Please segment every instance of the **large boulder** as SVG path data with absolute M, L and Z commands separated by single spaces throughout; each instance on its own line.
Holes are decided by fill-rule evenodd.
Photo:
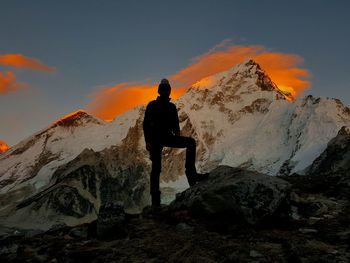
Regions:
M 193 214 L 206 217 L 226 216 L 232 216 L 232 220 L 242 220 L 250 224 L 257 224 L 267 217 L 273 215 L 290 191 L 290 184 L 282 179 L 255 172 L 227 166 L 220 166 L 211 172 L 208 179 L 199 183 L 183 192 L 177 195 L 176 199 L 170 204 L 170 209 L 175 211 L 185 209 Z

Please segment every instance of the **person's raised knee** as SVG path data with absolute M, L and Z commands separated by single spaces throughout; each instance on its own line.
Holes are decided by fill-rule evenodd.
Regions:
M 196 146 L 196 142 L 192 137 L 188 137 L 188 145 L 194 147 Z

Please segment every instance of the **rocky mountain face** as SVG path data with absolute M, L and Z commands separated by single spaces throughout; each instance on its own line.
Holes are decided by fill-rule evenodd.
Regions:
M 340 174 L 345 173 L 350 174 L 350 128 L 343 126 L 339 131 L 336 137 L 331 140 L 327 145 L 327 147 L 319 157 L 315 159 L 311 166 L 308 169 L 308 173 L 313 175 L 322 174 Z
M 22 182 L 1 195 L 1 211 L 0 224 L 9 227 L 15 226 L 25 228 L 32 228 L 48 229 L 53 225 L 63 223 L 73 225 L 91 221 L 96 219 L 100 206 L 111 200 L 119 200 L 129 212 L 137 211 L 149 202 L 149 184 L 148 179 L 149 165 L 141 158 L 142 154 L 137 141 L 129 140 L 137 135 L 140 129 L 130 127 L 128 134 L 119 145 L 106 148 L 100 151 L 96 151 L 86 148 L 73 159 L 57 167 L 49 178 L 42 178 L 48 182 L 42 186 L 31 184 L 33 177 L 22 177 Z M 95 125 L 102 125 L 88 114 L 79 112 L 77 116 L 70 116 L 68 127 L 64 120 L 57 121 L 48 129 L 34 136 L 34 140 L 43 135 L 47 138 L 51 135 L 57 139 L 58 135 L 50 132 L 57 127 L 62 127 L 72 129 L 73 136 L 80 131 L 74 130 L 76 123 L 81 121 L 85 124 L 89 120 Z M 25 141 L 23 148 L 28 146 L 28 141 Z M 29 143 L 38 144 L 31 140 Z M 137 123 L 136 128 L 141 124 Z M 38 183 L 38 179 L 33 181 Z
M 0 155 L 0 225 L 11 227 L 20 224 L 24 227 L 33 228 L 33 222 L 41 221 L 41 228 L 48 228 L 55 224 L 66 223 L 72 225 L 93 220 L 97 215 L 99 208 L 110 198 L 119 200 L 123 203 L 126 210 L 134 211 L 142 209 L 148 202 L 150 161 L 144 145 L 142 124 L 145 107 L 140 106 L 121 115 L 109 123 L 94 117 L 83 111 L 77 111 L 62 118 Z M 195 137 L 197 144 L 197 167 L 199 171 L 209 171 L 219 165 L 228 165 L 271 175 L 289 175 L 295 173 L 305 173 L 314 160 L 327 148 L 327 143 L 338 134 L 342 126 L 350 127 L 350 110 L 337 99 L 306 97 L 295 100 L 290 94 L 280 90 L 258 64 L 250 59 L 227 71 L 206 78 L 196 83 L 176 102 L 178 110 L 182 135 Z M 166 148 L 163 153 L 164 158 L 161 179 L 164 189 L 184 190 L 188 185 L 184 176 L 185 150 Z

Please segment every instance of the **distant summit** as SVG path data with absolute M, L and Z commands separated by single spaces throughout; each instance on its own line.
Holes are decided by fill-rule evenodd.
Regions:
M 99 120 L 91 115 L 90 115 L 84 110 L 80 109 L 76 111 L 68 114 L 55 121 L 52 127 L 60 126 L 63 127 L 73 127 L 80 126 L 86 123 L 92 122 L 98 124 L 102 124 L 102 121 Z
M 202 79 L 195 83 L 192 87 L 194 88 L 207 89 L 211 89 L 219 86 L 226 87 L 235 87 L 235 89 L 230 89 L 237 94 L 237 91 L 243 89 L 249 85 L 250 87 L 255 86 L 259 89 L 250 89 L 249 92 L 270 91 L 274 91 L 277 99 L 283 99 L 289 101 L 294 101 L 295 99 L 290 92 L 284 91 L 279 88 L 271 79 L 268 75 L 261 67 L 257 62 L 252 59 L 248 59 L 243 62 L 231 68 L 226 71 L 221 72 Z

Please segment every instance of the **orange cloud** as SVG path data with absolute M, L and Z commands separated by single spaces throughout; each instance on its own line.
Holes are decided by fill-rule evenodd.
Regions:
M 175 99 L 182 95 L 192 84 L 202 79 L 212 75 L 229 69 L 249 58 L 255 59 L 267 73 L 280 89 L 291 92 L 294 97 L 300 94 L 307 88 L 310 87 L 310 82 L 306 78 L 310 76 L 309 71 L 298 66 L 303 63 L 303 58 L 297 55 L 270 51 L 262 46 L 250 46 L 230 45 L 228 41 L 224 41 L 206 53 L 193 59 L 191 64 L 169 77 L 173 88 L 172 93 L 172 98 Z M 110 87 L 104 87 L 96 92 L 91 96 L 93 100 L 88 107 L 92 113 L 106 120 L 110 120 L 119 114 L 124 112 L 138 105 L 147 103 L 158 95 L 156 85 L 135 82 L 133 83 L 123 83 Z
M 9 148 L 9 147 L 4 141 L 0 140 L 0 153 L 7 151 Z
M 9 71 L 2 73 L 1 71 L 0 74 L 0 95 L 4 95 L 10 92 L 13 92 L 26 87 L 28 86 L 26 84 L 17 82 L 16 76 L 15 76 L 13 72 Z
M 108 121 L 112 120 L 116 116 L 124 112 L 129 109 L 133 108 L 139 105 L 144 104 L 156 98 L 157 94 L 157 85 L 134 82 L 129 83 L 121 83 L 111 87 L 106 87 L 99 90 L 92 95 L 93 100 L 89 107 L 89 111 L 99 117 Z M 172 93 L 172 98 L 177 98 L 185 92 L 181 89 L 175 89 Z
M 231 46 L 225 50 L 217 49 L 213 49 L 207 53 L 194 59 L 192 64 L 186 67 L 175 74 L 170 79 L 175 82 L 179 85 L 184 85 L 188 86 L 204 78 L 217 73 L 227 70 L 232 67 L 239 63 L 248 58 L 252 58 L 256 53 L 260 51 L 260 47 L 250 46 L 246 47 L 242 46 Z
M 215 49 L 199 57 L 195 58 L 191 65 L 181 70 L 170 78 L 173 82 L 179 86 L 189 86 L 197 81 L 209 76 L 229 69 L 239 63 L 249 58 L 255 59 L 267 73 L 276 84 L 282 89 L 290 91 L 294 95 L 300 95 L 306 88 L 310 87 L 310 81 L 303 79 L 310 76 L 310 74 L 308 70 L 298 67 L 303 61 L 302 57 L 292 54 L 287 54 L 269 51 L 265 48 L 261 46 L 242 46 L 232 45 L 219 50 Z
M 26 68 L 34 70 L 50 72 L 54 72 L 56 69 L 52 67 L 48 66 L 44 64 L 40 61 L 36 59 L 30 58 L 28 58 L 20 54 L 6 54 L 4 55 L 0 55 L 0 65 L 3 66 L 8 66 L 18 68 Z
M 36 59 L 26 57 L 20 54 L 7 54 L 3 55 L 0 55 L 0 66 L 19 68 L 25 68 L 39 71 L 52 72 L 56 71 L 56 69 L 52 67 L 46 65 Z M 29 86 L 24 83 L 17 82 L 15 74 L 11 71 L 7 71 L 5 72 L 0 72 L 0 95 L 6 94 L 10 92 L 14 92 L 18 90 Z

